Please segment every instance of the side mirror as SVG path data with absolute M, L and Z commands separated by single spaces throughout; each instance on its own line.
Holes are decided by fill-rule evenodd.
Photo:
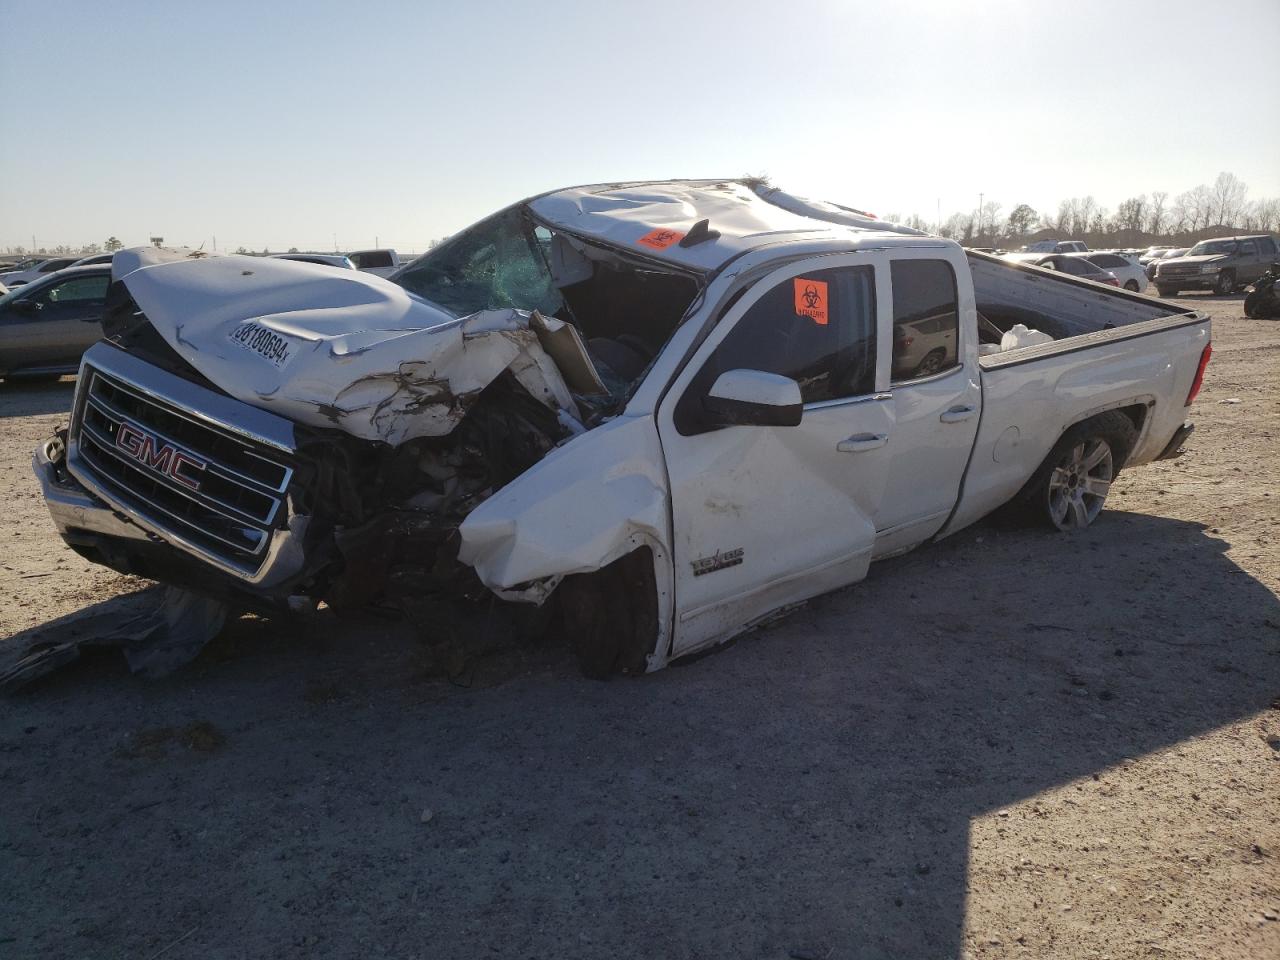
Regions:
M 799 385 L 792 379 L 776 374 L 746 369 L 737 369 L 723 372 L 717 379 L 703 402 L 704 408 L 715 426 L 745 425 L 764 426 L 796 426 L 802 421 L 803 402 Z
M 37 315 L 42 308 L 42 304 L 35 300 L 31 299 L 20 299 L 12 302 L 10 306 L 13 311 L 20 315 L 30 317 Z

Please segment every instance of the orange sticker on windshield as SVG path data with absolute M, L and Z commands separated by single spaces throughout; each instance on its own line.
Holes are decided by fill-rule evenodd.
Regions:
M 793 281 L 795 310 L 798 315 L 807 317 L 820 325 L 828 325 L 828 282 L 796 277 Z
M 662 228 L 653 230 L 637 240 L 638 244 L 654 249 L 663 250 L 680 241 L 686 235 L 682 232 Z

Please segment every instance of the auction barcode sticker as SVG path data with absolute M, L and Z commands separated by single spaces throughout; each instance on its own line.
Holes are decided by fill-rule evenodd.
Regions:
M 254 322 L 246 322 L 238 325 L 228 337 L 232 342 L 268 361 L 278 368 L 284 365 L 292 354 L 294 344 L 287 338 Z

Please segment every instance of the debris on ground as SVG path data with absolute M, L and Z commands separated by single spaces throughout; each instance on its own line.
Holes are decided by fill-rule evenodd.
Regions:
M 156 608 L 120 623 L 118 616 L 102 614 L 75 621 L 75 635 L 65 640 L 40 640 L 33 644 L 17 662 L 0 674 L 0 692 L 12 693 L 78 660 L 86 650 L 120 648 L 132 672 L 150 678 L 164 677 L 193 660 L 210 640 L 223 629 L 228 611 L 224 603 L 175 587 L 167 587 Z

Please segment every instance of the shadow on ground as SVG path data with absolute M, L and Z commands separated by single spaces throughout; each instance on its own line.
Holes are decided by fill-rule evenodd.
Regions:
M 501 956 L 506 957 L 957 957 L 962 951 L 970 820 L 991 810 L 1256 713 L 1280 693 L 1280 603 L 1223 554 L 1224 545 L 1196 524 L 1111 511 L 1087 536 L 1067 537 L 981 528 L 877 568 L 868 583 L 819 600 L 780 625 L 745 638 L 725 652 L 639 680 L 590 683 L 561 661 L 482 690 L 412 680 L 415 645 L 396 624 L 318 622 L 305 632 L 260 621 L 241 626 L 234 657 L 211 652 L 174 680 L 147 684 L 101 662 L 4 705 L 0 895 L 8 906 L 0 936 L 21 956 L 145 955 L 169 945 L 165 957 Z
M 70 376 L 55 380 L 0 380 L 0 418 L 54 414 L 69 414 L 75 387 L 75 379 Z

